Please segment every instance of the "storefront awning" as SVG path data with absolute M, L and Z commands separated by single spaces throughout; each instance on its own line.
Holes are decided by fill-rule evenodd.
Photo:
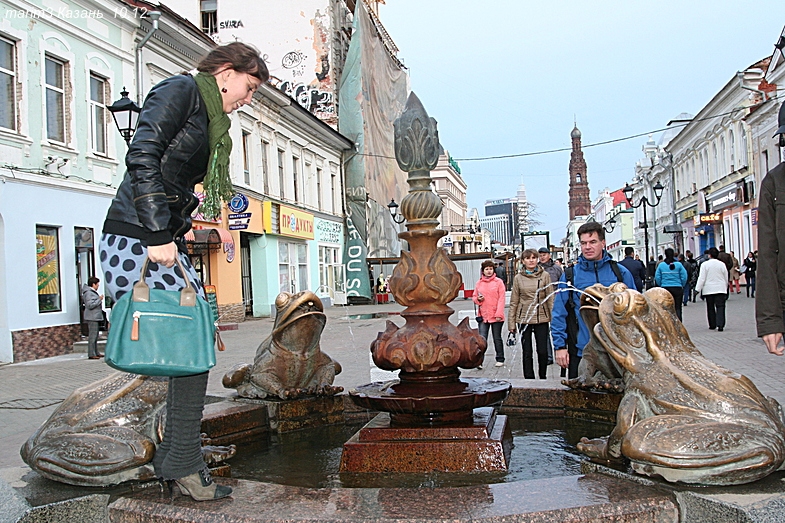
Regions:
M 230 232 L 221 228 L 210 228 L 208 229 L 194 229 L 186 233 L 184 238 L 188 243 L 212 245 L 217 245 L 221 244 L 234 246 L 234 241 Z

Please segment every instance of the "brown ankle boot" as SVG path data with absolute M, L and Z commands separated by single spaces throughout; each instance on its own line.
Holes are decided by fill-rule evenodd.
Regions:
M 175 480 L 182 493 L 190 495 L 195 501 L 202 501 L 218 499 L 228 496 L 232 493 L 232 488 L 214 483 L 206 466 L 199 471 L 185 477 Z

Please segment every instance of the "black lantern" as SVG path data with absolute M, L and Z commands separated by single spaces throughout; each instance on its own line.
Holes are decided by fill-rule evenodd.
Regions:
M 633 195 L 633 189 L 628 183 L 626 184 L 625 185 L 625 189 L 624 187 L 623 192 L 627 201 L 631 204 Z
M 112 105 L 107 108 L 112 114 L 119 132 L 128 145 L 129 144 L 135 131 L 139 114 L 141 110 L 139 106 L 128 98 L 128 93 L 124 87 L 121 93 L 121 99 L 115 101 Z
M 610 233 L 614 230 L 617 223 L 615 219 L 616 218 L 612 218 L 606 222 L 603 226 L 604 230 L 608 233 Z
M 658 203 L 660 199 L 661 199 L 664 188 L 660 182 L 659 180 L 656 185 L 655 184 L 653 188 L 654 194 L 657 200 Z
M 399 216 L 398 211 L 399 205 L 392 198 L 391 201 L 387 206 L 390 212 L 392 218 L 394 222 L 400 224 L 404 222 L 406 218 L 401 214 Z

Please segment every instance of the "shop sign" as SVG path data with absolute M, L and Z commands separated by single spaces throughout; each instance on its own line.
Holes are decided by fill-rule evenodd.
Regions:
M 249 200 L 245 195 L 241 193 L 237 193 L 230 201 L 228 204 L 229 209 L 234 213 L 242 213 L 247 210 L 249 204 Z
M 243 230 L 248 229 L 252 213 L 232 213 L 227 215 L 228 221 L 228 226 L 229 230 Z
M 454 242 L 453 243 L 453 239 L 450 235 L 446 235 L 444 239 L 443 244 L 444 247 L 452 247 Z
M 684 222 L 688 220 L 693 219 L 698 216 L 697 215 L 697 208 L 691 208 L 693 209 L 686 210 L 681 212 L 681 222 Z
M 305 239 L 314 239 L 314 215 L 284 205 L 280 205 L 280 211 L 279 218 L 281 235 Z
M 318 242 L 337 244 L 341 244 L 343 235 L 343 227 L 342 223 L 319 219 L 315 219 L 315 238 Z
M 722 213 L 702 213 L 699 217 L 699 222 L 695 224 L 697 225 L 722 224 Z
M 735 186 L 727 188 L 714 195 L 709 198 L 710 205 L 713 212 L 736 205 L 738 200 L 738 193 L 737 189 Z

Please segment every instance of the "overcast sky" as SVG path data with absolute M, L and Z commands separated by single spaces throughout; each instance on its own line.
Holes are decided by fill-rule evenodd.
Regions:
M 398 55 L 409 69 L 411 85 L 430 115 L 438 121 L 441 142 L 454 158 L 471 158 L 569 148 L 574 116 L 582 133 L 592 200 L 602 188 L 619 189 L 633 177 L 635 162 L 641 159 L 645 136 L 610 145 L 585 148 L 587 144 L 658 130 L 683 111 L 694 115 L 741 70 L 770 55 L 785 23 L 785 0 L 746 2 L 723 0 L 592 1 L 556 0 L 550 2 L 523 0 L 388 0 L 380 9 L 381 20 L 400 49 Z M 568 151 L 513 159 L 458 162 L 467 185 L 467 206 L 479 208 L 481 217 L 485 200 L 514 197 L 519 183 L 525 183 L 529 200 L 537 205 L 543 230 L 550 229 L 552 242 L 558 244 L 568 220 Z

